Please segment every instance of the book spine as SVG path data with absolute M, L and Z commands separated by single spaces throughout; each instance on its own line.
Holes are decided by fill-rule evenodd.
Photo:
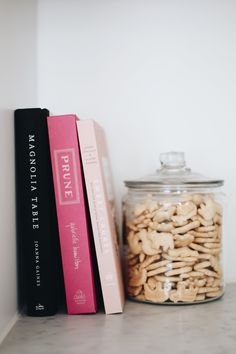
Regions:
M 47 123 L 46 119 L 49 114 L 48 110 L 36 108 L 34 109 L 20 109 L 15 111 L 15 150 L 16 172 L 16 192 L 17 214 L 17 228 L 18 258 L 20 268 L 23 268 L 24 276 L 19 278 L 24 280 L 24 284 L 19 284 L 20 289 L 26 285 L 26 305 L 28 315 L 37 316 L 55 315 L 57 308 L 56 256 L 54 247 L 57 241 L 56 213 L 55 210 L 51 168 L 47 127 Z
M 95 246 L 100 278 L 104 305 L 106 314 L 118 313 L 123 311 L 124 299 L 123 287 L 121 271 L 117 245 L 115 227 L 112 218 L 110 204 L 106 192 L 106 188 L 100 159 L 98 149 L 98 144 L 96 140 L 96 135 L 94 125 L 92 121 L 78 121 L 77 125 L 83 166 L 91 219 Z M 103 145 L 102 140 L 100 145 Z
M 69 314 L 73 314 L 92 313 L 96 312 L 96 298 L 93 275 L 92 263 L 89 238 L 90 238 L 87 220 L 82 171 L 80 158 L 76 125 L 76 116 L 72 115 L 54 116 L 48 118 L 48 123 L 50 147 L 57 212 L 64 279 L 66 296 L 67 310 Z

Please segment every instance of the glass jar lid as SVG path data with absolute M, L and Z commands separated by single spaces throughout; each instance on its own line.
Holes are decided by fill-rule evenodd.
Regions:
M 161 168 L 157 170 L 155 174 L 151 175 L 135 180 L 129 180 L 125 181 L 125 185 L 130 188 L 155 188 L 161 189 L 169 187 L 169 188 L 174 189 L 183 187 L 194 188 L 210 188 L 219 187 L 223 185 L 225 181 L 218 179 L 214 179 L 206 177 L 198 173 L 192 172 L 191 169 L 186 167 L 185 161 L 185 157 L 183 152 L 168 152 L 166 153 L 161 153 L 160 158 Z

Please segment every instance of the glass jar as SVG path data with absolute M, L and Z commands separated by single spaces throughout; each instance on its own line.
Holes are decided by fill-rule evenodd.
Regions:
M 126 278 L 126 288 L 128 297 L 134 300 L 159 304 L 175 304 L 198 303 L 209 301 L 219 298 L 223 295 L 224 287 L 222 265 L 222 211 L 223 195 L 221 188 L 224 182 L 223 180 L 210 179 L 196 173 L 185 167 L 184 153 L 174 152 L 160 154 L 161 167 L 155 174 L 138 180 L 125 181 L 128 190 L 123 203 L 124 227 L 124 239 Z

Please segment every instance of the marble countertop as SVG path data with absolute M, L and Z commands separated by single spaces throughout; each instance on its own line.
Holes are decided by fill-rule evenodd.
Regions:
M 94 315 L 69 316 L 64 314 L 60 314 L 53 317 L 41 318 L 21 317 L 0 347 L 0 353 L 7 354 L 84 354 L 99 354 L 103 353 L 116 354 L 130 353 L 141 354 L 162 353 L 201 354 L 205 353 L 212 354 L 219 354 L 236 353 L 236 284 L 231 284 L 226 287 L 226 293 L 222 299 L 208 303 L 195 305 L 177 306 L 167 306 L 144 304 L 127 301 L 124 313 L 116 315 L 105 315 L 101 313 Z

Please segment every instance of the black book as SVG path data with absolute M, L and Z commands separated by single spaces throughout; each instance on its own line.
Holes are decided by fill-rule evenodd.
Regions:
M 57 291 L 58 271 L 57 267 L 59 254 L 57 224 L 50 156 L 47 123 L 47 118 L 50 112 L 46 109 L 33 108 L 31 109 L 19 109 L 15 111 L 15 150 L 16 172 L 16 183 L 17 231 L 19 278 L 20 282 L 19 287 L 21 294 L 24 289 L 27 314 L 33 316 L 46 316 L 55 314 L 57 310 L 58 296 Z

